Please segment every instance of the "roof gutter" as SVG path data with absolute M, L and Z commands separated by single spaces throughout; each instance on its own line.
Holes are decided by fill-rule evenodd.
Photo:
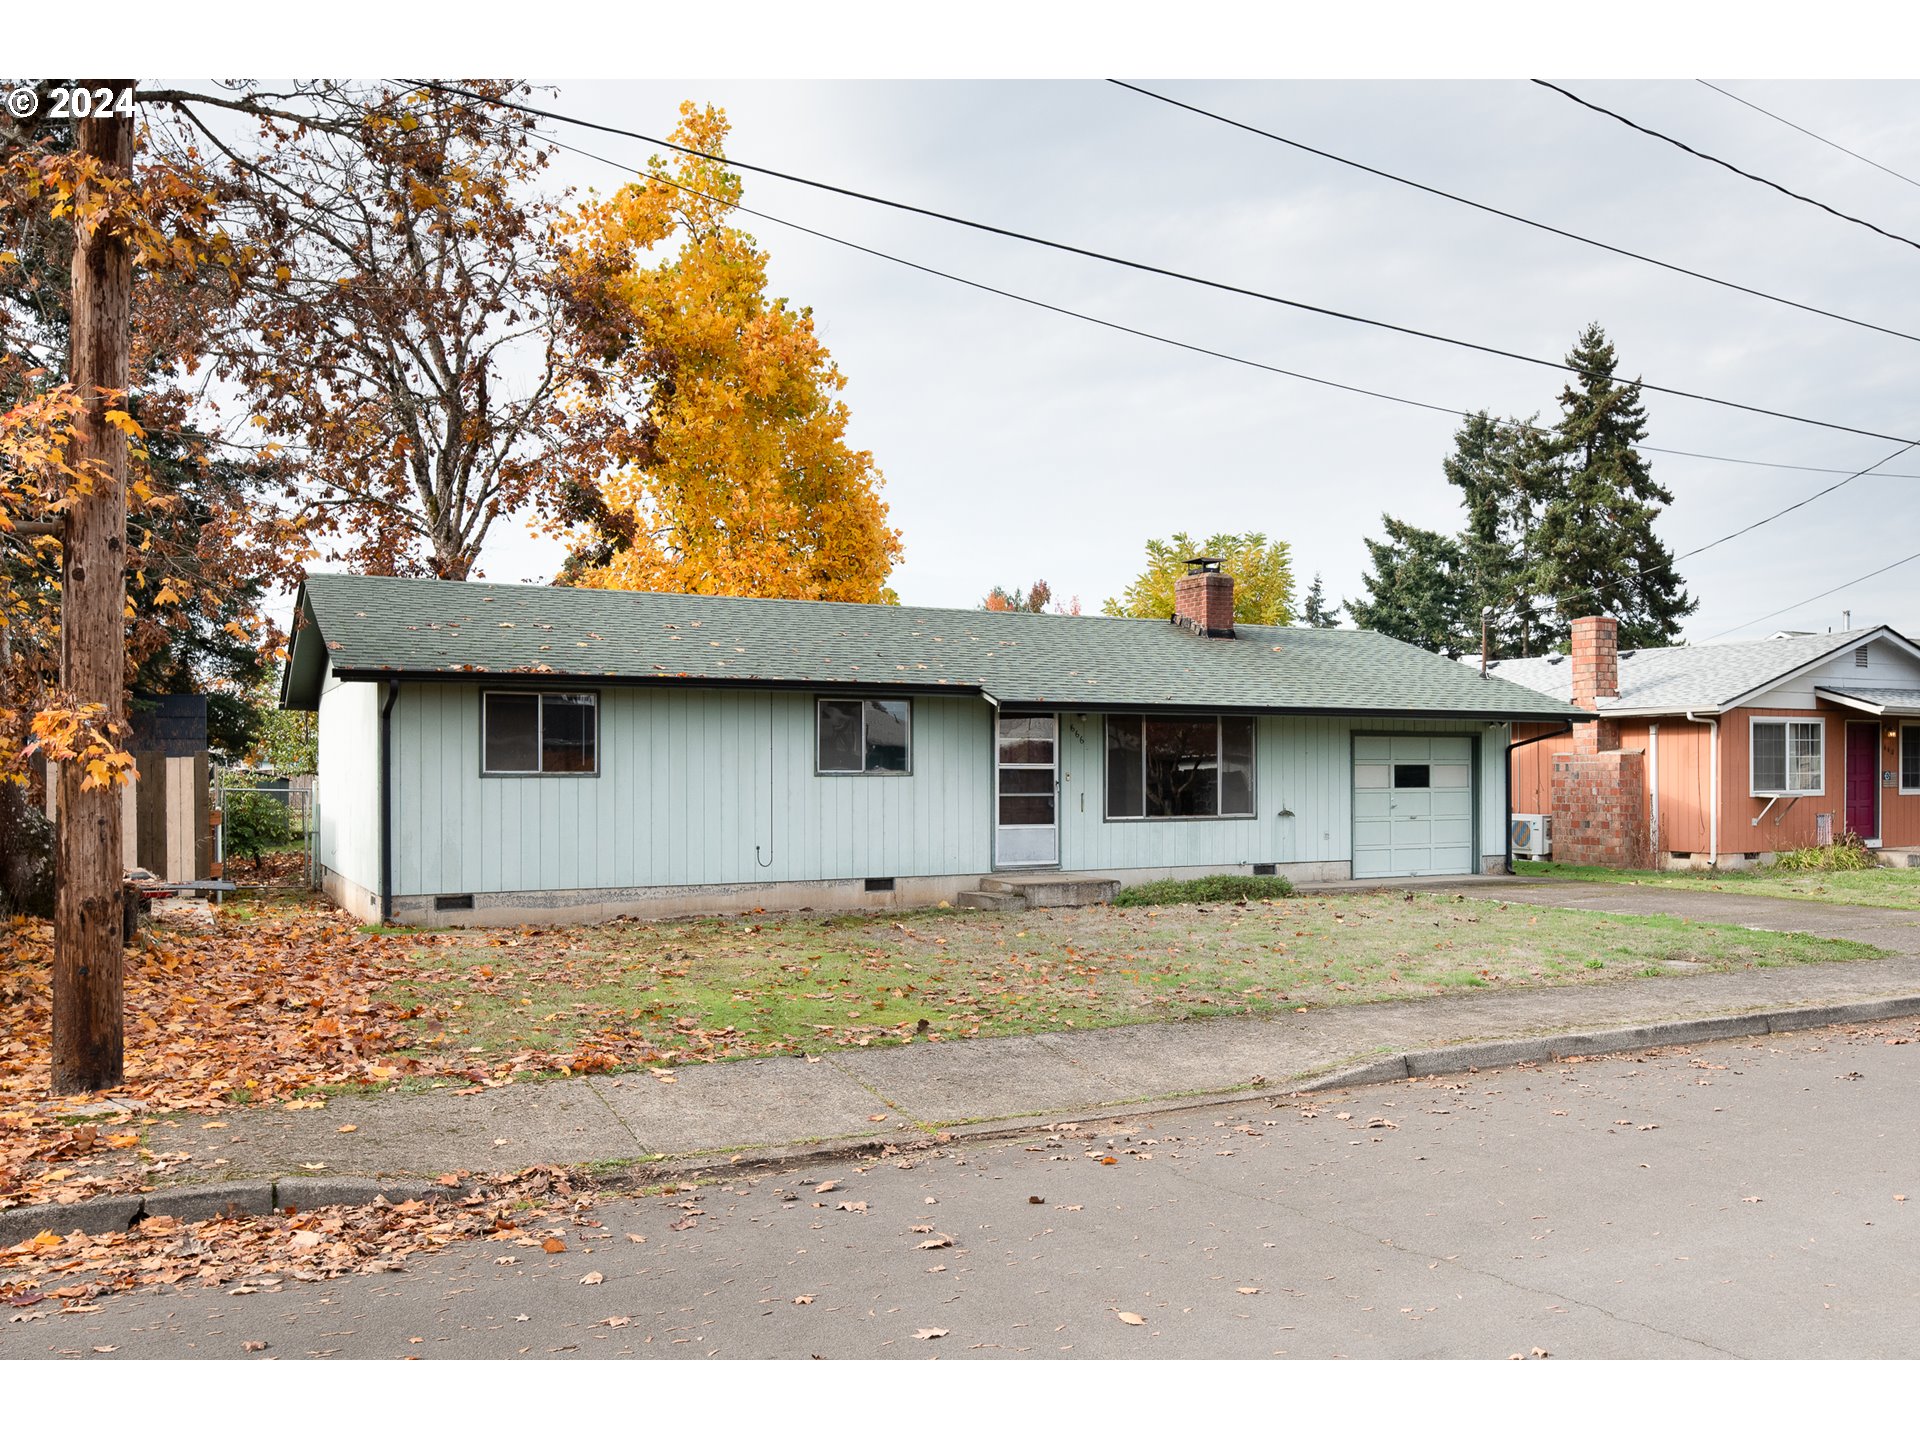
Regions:
M 1512 760 L 1515 751 L 1549 739 L 1570 735 L 1573 731 L 1574 721 L 1562 722 L 1561 728 L 1519 741 L 1510 741 L 1505 748 L 1505 763 L 1503 773 L 1505 820 L 1505 858 L 1507 873 L 1513 874 L 1514 858 L 1512 839 L 1513 822 L 1512 799 Z
M 1719 742 L 1719 721 L 1717 717 L 1700 715 L 1690 709 L 1685 717 L 1689 722 L 1707 725 L 1710 729 L 1710 793 L 1712 798 L 1709 813 L 1710 841 L 1710 868 L 1717 869 L 1719 856 L 1718 843 L 1721 800 L 1719 776 L 1720 747 Z

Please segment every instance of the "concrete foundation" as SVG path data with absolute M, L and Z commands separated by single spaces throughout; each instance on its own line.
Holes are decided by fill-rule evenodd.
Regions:
M 888 911 L 958 904 L 961 893 L 974 891 L 982 880 L 978 872 L 943 876 L 895 877 L 891 890 L 869 891 L 863 879 L 730 885 L 611 888 L 475 893 L 470 908 L 437 908 L 453 897 L 404 895 L 393 898 L 393 919 L 397 924 L 438 927 L 470 927 L 599 923 L 620 918 L 655 919 L 762 911 Z M 1225 873 L 1252 874 L 1249 865 L 1102 870 L 1101 875 L 1126 885 L 1164 878 L 1187 879 Z M 323 889 L 335 902 L 369 923 L 378 921 L 378 897 L 329 871 L 323 871 Z M 1349 879 L 1351 867 L 1347 861 L 1277 864 L 1274 871 L 1302 885 Z M 1044 872 L 1022 871 L 1020 877 L 1031 879 Z

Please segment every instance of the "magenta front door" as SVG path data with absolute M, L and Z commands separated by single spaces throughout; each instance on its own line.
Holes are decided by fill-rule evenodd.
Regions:
M 1879 839 L 1878 812 L 1879 772 L 1879 730 L 1876 724 L 1849 723 L 1847 727 L 1845 805 L 1846 830 L 1864 840 Z

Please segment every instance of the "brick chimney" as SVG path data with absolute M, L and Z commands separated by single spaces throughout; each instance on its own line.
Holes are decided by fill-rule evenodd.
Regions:
M 1612 617 L 1592 616 L 1575 619 L 1571 626 L 1572 703 L 1579 708 L 1598 712 L 1600 699 L 1619 697 L 1618 621 Z M 1601 720 L 1578 729 L 1576 740 L 1577 749 L 1589 753 L 1619 749 L 1620 733 L 1618 721 Z
M 1175 623 L 1199 635 L 1228 638 L 1233 637 L 1234 603 L 1234 582 L 1231 576 L 1220 571 L 1221 560 L 1210 557 L 1192 557 L 1187 560 L 1188 573 L 1178 578 L 1175 587 Z

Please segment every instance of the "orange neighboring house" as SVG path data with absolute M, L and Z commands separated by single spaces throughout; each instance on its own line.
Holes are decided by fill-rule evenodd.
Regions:
M 1509 758 L 1512 812 L 1551 815 L 1551 858 L 1569 863 L 1632 867 L 1734 867 L 1766 862 L 1780 852 L 1855 834 L 1890 864 L 1920 865 L 1920 646 L 1887 626 L 1825 634 L 1785 633 L 1760 641 L 1620 652 L 1612 618 L 1590 617 L 1574 621 L 1571 655 L 1489 662 L 1490 672 L 1597 714 L 1592 723 L 1515 726 Z

